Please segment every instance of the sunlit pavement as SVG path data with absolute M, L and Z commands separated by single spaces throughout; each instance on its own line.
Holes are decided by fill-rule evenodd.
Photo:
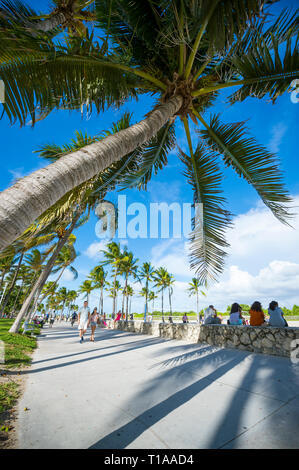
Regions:
M 72 327 L 68 324 L 59 323 L 52 328 L 45 327 L 39 341 L 39 346 L 34 355 L 31 369 L 26 372 L 27 376 L 25 393 L 19 404 L 18 428 L 19 448 L 73 448 L 128 449 L 265 448 L 299 448 L 299 364 L 292 364 L 289 359 L 209 346 L 205 344 L 191 344 L 184 341 L 169 340 L 119 331 L 97 329 L 95 344 L 86 340 L 80 345 L 76 326 Z

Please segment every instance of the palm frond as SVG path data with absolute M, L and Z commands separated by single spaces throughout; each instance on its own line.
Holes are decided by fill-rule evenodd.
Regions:
M 136 149 L 136 155 L 137 167 L 136 171 L 132 171 L 125 176 L 122 182 L 122 187 L 138 187 L 138 189 L 145 189 L 153 174 L 157 174 L 158 171 L 164 168 L 168 161 L 167 157 L 170 151 L 174 148 L 176 140 L 175 139 L 175 125 L 170 122 L 163 126 L 155 137 L 151 139 L 148 143 L 143 145 L 140 149 Z
M 269 34 L 268 40 L 262 36 L 258 39 L 251 46 L 247 53 L 233 57 L 231 60 L 235 72 L 242 76 L 245 83 L 238 91 L 232 94 L 229 98 L 230 104 L 238 101 L 242 101 L 249 96 L 262 98 L 268 93 L 273 103 L 281 95 L 288 90 L 290 90 L 291 84 L 293 78 L 299 77 L 299 52 L 298 47 L 299 39 L 298 30 L 296 38 L 292 38 L 292 30 L 287 35 L 284 47 L 284 52 L 281 51 L 279 35 Z
M 198 131 L 199 135 L 210 145 L 213 150 L 222 155 L 225 164 L 232 167 L 238 175 L 242 177 L 255 188 L 257 192 L 265 204 L 281 222 L 286 223 L 291 216 L 288 205 L 292 201 L 283 183 L 276 155 L 270 152 L 264 147 L 256 142 L 253 137 L 244 137 L 248 132 L 244 122 L 239 122 L 231 124 L 220 124 L 219 115 L 215 115 L 211 117 L 209 126 L 201 120 L 208 128 Z
M 119 106 L 128 98 L 137 97 L 135 88 L 143 81 L 131 73 L 120 70 L 116 67 L 113 58 L 102 60 L 100 53 L 100 46 L 93 42 L 93 36 L 88 34 L 83 38 L 73 38 L 65 44 L 49 44 L 45 47 L 26 55 L 11 50 L 15 60 L 6 60 L 0 64 L 0 79 L 4 82 L 6 94 L 3 109 L 12 123 L 18 120 L 23 126 L 26 122 L 26 117 L 30 115 L 33 125 L 36 120 L 36 114 L 46 115 L 54 109 L 85 110 L 89 114 L 95 109 L 98 113 L 110 106 Z M 3 51 L 4 58 L 8 54 Z
M 191 268 L 195 269 L 200 285 L 206 285 L 209 280 L 216 280 L 218 275 L 223 271 L 226 253 L 223 249 L 229 245 L 225 239 L 225 230 L 230 226 L 231 214 L 224 208 L 225 200 L 221 195 L 221 191 L 220 186 L 222 178 L 220 171 L 215 161 L 215 157 L 211 149 L 206 148 L 203 143 L 199 143 L 194 153 L 194 158 L 192 159 L 180 149 L 180 157 L 185 166 L 184 176 L 186 176 L 194 192 L 194 204 L 198 204 L 193 219 L 193 228 L 190 239 L 190 254 Z

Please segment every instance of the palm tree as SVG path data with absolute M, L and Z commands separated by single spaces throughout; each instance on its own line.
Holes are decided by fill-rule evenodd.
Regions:
M 63 316 L 64 308 L 68 298 L 68 290 L 64 287 L 63 287 L 59 289 L 57 293 L 57 297 L 61 300 L 59 301 L 62 302 L 61 314 L 61 318 Z
M 109 298 L 110 296 L 113 300 L 113 309 L 112 318 L 114 318 L 114 315 L 117 309 L 117 302 L 118 292 L 123 288 L 118 280 L 114 280 L 112 287 L 106 289 L 109 293 Z M 107 284 L 109 285 L 108 282 Z
M 129 310 L 129 314 L 131 314 L 131 308 L 132 298 L 134 294 L 134 292 L 133 288 L 129 285 L 127 285 L 126 294 L 127 292 L 127 305 L 128 303 L 128 299 L 130 298 Z
M 14 275 L 11 280 L 8 291 L 7 291 L 2 303 L 2 312 L 5 309 L 18 278 L 19 272 L 21 268 L 24 256 L 27 251 L 38 246 L 45 245 L 52 241 L 55 236 L 53 233 L 50 233 L 45 235 L 33 235 L 32 237 L 20 239 L 15 243 L 6 251 L 18 254 L 19 260 L 15 270 L 14 271 Z
M 0 4 L 0 11 L 2 17 L 6 22 L 6 26 L 17 27 L 23 26 L 25 32 L 30 33 L 36 38 L 36 32 L 50 32 L 55 35 L 66 29 L 71 34 L 80 34 L 86 31 L 86 27 L 84 26 L 84 22 L 95 21 L 95 15 L 92 10 L 92 6 L 95 0 L 52 0 L 52 8 L 49 14 L 39 14 L 30 7 L 20 2 L 15 2 L 15 4 L 9 0 L 2 0 Z
M 162 321 L 164 324 L 164 289 L 168 286 L 169 278 L 169 274 L 165 268 L 161 267 L 154 272 L 153 277 L 156 283 L 154 286 L 158 288 L 158 292 L 161 292 L 161 305 L 162 317 Z
M 188 154 L 180 150 L 179 155 L 185 167 L 185 174 L 194 191 L 194 204 L 203 204 L 203 212 L 194 218 L 191 254 L 191 263 L 202 283 L 215 278 L 223 271 L 226 243 L 224 234 L 232 217 L 225 208 L 220 186 L 222 176 L 217 162 L 220 158 L 255 189 L 263 201 L 279 220 L 286 223 L 290 214 L 287 206 L 290 199 L 281 179 L 276 157 L 250 137 L 244 123 L 221 124 L 219 116 L 212 116 L 208 124 L 204 115 L 222 89 L 240 87 L 228 100 L 232 103 L 245 100 L 249 96 L 261 99 L 268 95 L 272 101 L 289 89 L 292 80 L 299 76 L 299 68 L 297 15 L 285 10 L 269 25 L 272 0 L 221 0 L 201 1 L 181 0 L 167 1 L 163 0 L 151 1 L 103 0 L 96 3 L 97 24 L 109 38 L 105 53 L 90 35 L 70 39 L 65 43 L 55 44 L 49 35 L 42 41 L 27 37 L 26 47 L 7 34 L 7 26 L 0 34 L 0 76 L 6 85 L 7 93 L 4 110 L 12 122 L 18 118 L 23 125 L 29 113 L 35 119 L 35 109 L 48 113 L 55 108 L 77 109 L 87 103 L 90 113 L 93 107 L 98 110 L 146 92 L 154 94 L 159 102 L 141 122 L 104 139 L 63 157 L 45 169 L 39 170 L 24 178 L 0 195 L 0 250 L 8 245 L 45 211 L 75 187 L 90 179 L 117 161 L 124 163 L 138 157 L 139 167 L 127 177 L 126 184 L 145 188 L 151 176 L 166 164 L 167 156 L 174 143 L 174 121 L 177 115 L 182 119 L 188 146 Z M 198 125 L 198 144 L 192 141 L 189 125 L 190 119 Z M 25 55 L 26 63 L 21 60 Z
M 148 299 L 150 302 L 151 300 L 153 304 L 152 307 L 153 312 L 154 310 L 154 302 L 157 297 L 158 299 L 158 297 L 155 293 L 154 291 L 150 291 L 148 295 Z
M 172 316 L 172 306 L 171 299 L 173 292 L 173 287 L 172 287 L 175 281 L 173 275 L 168 273 L 167 272 L 166 280 L 166 284 L 168 288 L 169 298 L 170 316 L 171 318 Z
M 199 293 L 199 292 L 204 296 L 206 296 L 205 292 L 200 289 L 202 287 L 198 278 L 194 277 L 190 283 L 189 281 L 189 288 L 187 289 L 189 293 L 189 296 L 196 295 L 196 308 L 197 320 L 199 324 L 199 307 L 198 302 L 199 304 L 199 297 L 198 299 Z
M 148 321 L 147 320 L 148 308 L 148 300 L 149 286 L 149 282 L 153 280 L 153 277 L 154 269 L 150 262 L 145 262 L 139 271 L 139 275 L 140 279 L 145 279 L 145 292 L 144 290 L 145 296 L 145 305 L 144 318 L 144 322 Z
M 68 316 L 70 313 L 71 309 L 74 309 L 74 306 L 73 302 L 75 301 L 78 296 L 78 295 L 77 291 L 73 290 L 69 290 L 67 295 L 67 299 L 66 304 L 68 308 Z
M 149 289 L 145 287 L 143 287 L 139 293 L 139 294 L 142 298 L 143 296 L 145 300 L 145 312 L 147 312 L 147 301 L 149 297 Z M 144 312 L 144 321 L 146 321 L 146 316 Z
M 102 250 L 105 259 L 107 260 L 103 262 L 103 265 L 108 265 L 108 264 L 112 266 L 113 278 L 113 285 L 112 289 L 113 291 L 113 295 L 111 295 L 113 299 L 113 309 L 112 314 L 115 315 L 116 307 L 116 300 L 117 296 L 116 293 L 117 277 L 122 271 L 122 263 L 128 260 L 128 256 L 121 251 L 120 244 L 121 243 L 111 242 L 107 244 L 107 250 Z
M 133 254 L 132 252 L 128 252 L 126 248 L 125 249 L 123 253 L 123 259 L 120 266 L 121 274 L 125 275 L 125 283 L 123 291 L 123 293 L 122 314 L 124 311 L 124 304 L 125 300 L 127 297 L 127 290 L 128 280 L 131 275 L 134 279 L 139 276 L 137 275 L 138 267 L 137 265 L 138 259 L 134 259 Z M 128 300 L 126 303 L 126 321 L 128 321 Z
M 94 288 L 93 284 L 91 280 L 85 280 L 80 286 L 78 290 L 81 294 L 82 293 L 86 295 L 84 296 L 87 300 L 87 301 L 89 305 L 89 298 L 90 294 Z
M 52 247 L 52 255 L 37 280 L 28 297 L 22 307 L 14 323 L 10 329 L 10 333 L 16 333 L 20 325 L 22 319 L 27 313 L 33 298 L 38 290 L 41 290 L 56 262 L 57 257 L 66 243 L 74 242 L 72 231 L 85 223 L 89 219 L 90 211 L 101 201 L 108 190 L 112 190 L 119 181 L 123 178 L 124 172 L 123 165 L 114 164 L 109 169 L 71 191 L 56 204 L 43 214 L 38 221 L 27 229 L 17 242 L 24 244 L 32 243 L 32 237 L 37 237 L 45 242 L 46 237 L 48 242 L 53 239 L 53 236 L 58 238 L 56 245 Z M 51 161 L 58 161 L 63 155 L 81 148 L 88 143 L 94 142 L 100 139 L 105 135 L 112 135 L 120 130 L 129 126 L 130 117 L 126 112 L 119 121 L 113 124 L 111 129 L 106 130 L 99 136 L 93 137 L 77 132 L 76 137 L 71 144 L 60 147 L 56 145 L 50 144 L 43 146 L 39 150 L 41 156 Z M 133 168 L 134 162 L 127 167 Z M 11 252 L 11 247 L 8 247 L 7 251 Z
M 93 282 L 94 289 L 95 288 L 99 288 L 100 290 L 100 294 L 99 311 L 102 315 L 104 311 L 103 306 L 103 296 L 104 290 L 107 280 L 107 272 L 104 270 L 102 265 L 100 265 L 93 268 L 93 269 L 90 273 L 90 278 Z

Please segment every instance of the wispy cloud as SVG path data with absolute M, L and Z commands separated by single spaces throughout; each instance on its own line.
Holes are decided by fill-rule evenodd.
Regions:
M 272 136 L 270 141 L 268 145 L 271 152 L 276 153 L 279 151 L 282 140 L 287 130 L 287 126 L 283 123 L 281 122 L 272 127 L 271 134 Z
M 21 167 L 19 168 L 8 170 L 9 172 L 12 176 L 12 181 L 15 181 L 19 179 L 24 177 L 25 176 L 24 167 Z

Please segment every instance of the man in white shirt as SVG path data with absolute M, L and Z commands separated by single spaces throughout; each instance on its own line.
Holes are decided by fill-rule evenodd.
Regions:
M 90 315 L 90 310 L 88 306 L 88 302 L 84 300 L 84 304 L 83 307 L 79 310 L 78 315 L 78 325 L 80 340 L 81 344 L 84 340 L 84 335 L 86 332 L 89 323 Z

